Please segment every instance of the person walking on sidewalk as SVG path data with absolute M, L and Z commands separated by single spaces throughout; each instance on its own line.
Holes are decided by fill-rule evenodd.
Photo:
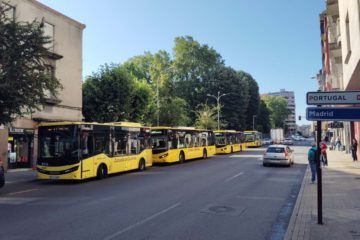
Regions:
M 341 148 L 341 142 L 339 138 L 340 137 L 337 137 L 335 143 L 335 145 L 338 150 L 339 152 Z
M 351 147 L 352 157 L 354 162 L 357 161 L 357 150 L 358 144 L 356 139 L 354 138 L 353 138 Z
M 309 164 L 311 171 L 311 183 L 314 183 L 316 179 L 316 158 L 317 148 L 315 143 L 313 143 L 311 148 L 309 149 L 308 154 L 308 158 Z
M 321 144 L 321 154 L 320 159 L 321 157 L 321 161 L 323 164 L 323 166 L 327 166 L 328 165 L 327 156 L 327 151 L 326 153 L 327 147 L 325 139 Z

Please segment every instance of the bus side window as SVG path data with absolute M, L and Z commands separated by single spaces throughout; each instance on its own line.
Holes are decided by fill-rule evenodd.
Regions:
M 97 154 L 104 153 L 108 155 L 112 154 L 111 153 L 110 143 L 110 126 L 95 126 L 94 131 L 94 142 L 95 144 L 94 149 L 94 153 Z
M 87 131 L 83 131 L 82 133 L 81 131 L 81 151 L 83 158 L 87 158 L 93 156 L 93 137 L 92 133 Z

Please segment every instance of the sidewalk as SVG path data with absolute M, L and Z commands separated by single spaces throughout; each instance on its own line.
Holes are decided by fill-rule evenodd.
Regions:
M 317 225 L 317 184 L 310 184 L 311 173 L 308 166 L 298 197 L 286 234 L 285 239 L 301 240 L 304 239 L 324 239 L 328 240 L 339 239 L 343 240 L 352 239 L 360 239 L 360 162 L 352 162 L 351 156 L 342 152 L 334 151 L 328 151 L 328 157 L 329 167 L 322 168 L 323 178 L 323 225 Z

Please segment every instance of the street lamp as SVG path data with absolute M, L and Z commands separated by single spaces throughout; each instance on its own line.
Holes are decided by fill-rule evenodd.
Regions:
M 253 115 L 253 131 L 255 131 L 255 119 L 257 116 L 258 115 Z
M 212 94 L 207 94 L 208 97 L 212 97 L 216 99 L 217 103 L 217 116 L 218 130 L 220 130 L 220 98 L 229 94 L 221 94 L 220 96 L 220 92 L 219 90 L 217 96 L 211 95 Z

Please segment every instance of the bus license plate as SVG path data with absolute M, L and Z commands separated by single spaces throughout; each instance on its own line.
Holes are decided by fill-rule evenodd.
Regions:
M 59 179 L 59 176 L 50 176 L 50 179 L 54 180 Z

